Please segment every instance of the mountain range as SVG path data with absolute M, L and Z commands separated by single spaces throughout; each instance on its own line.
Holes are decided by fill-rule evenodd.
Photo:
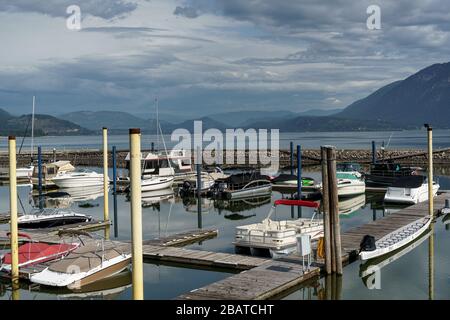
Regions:
M 403 80 L 391 83 L 381 88 L 365 98 L 354 102 L 341 112 L 337 114 L 337 117 L 355 119 L 382 119 L 396 124 L 400 126 L 421 126 L 425 123 L 431 123 L 434 127 L 446 128 L 450 127 L 450 63 L 435 64 L 423 69 L 407 78 Z
M 284 110 L 276 111 L 239 111 L 210 114 L 197 120 L 202 120 L 203 130 L 214 128 L 222 131 L 228 128 L 277 128 L 285 132 L 314 131 L 360 131 L 412 129 L 421 127 L 425 123 L 431 123 L 434 127 L 450 129 L 450 63 L 442 63 L 429 66 L 403 80 L 393 82 L 377 90 L 368 96 L 353 103 L 344 109 L 331 109 L 325 110 L 313 109 L 299 113 Z M 35 135 L 70 135 L 93 134 L 105 126 L 109 128 L 112 134 L 122 134 L 127 132 L 129 127 L 140 127 L 144 133 L 156 133 L 156 120 L 149 118 L 145 118 L 125 112 L 111 111 L 76 111 L 55 117 L 47 115 L 35 115 Z M 0 108 L 0 135 L 17 134 L 23 134 L 30 120 L 30 115 L 15 116 Z M 187 129 L 192 132 L 194 119 L 179 121 L 184 118 L 181 113 L 171 121 L 160 120 L 160 125 L 165 133 L 181 128 Z

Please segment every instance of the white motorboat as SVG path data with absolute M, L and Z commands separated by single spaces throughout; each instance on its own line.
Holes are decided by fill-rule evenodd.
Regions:
M 267 217 L 261 223 L 257 223 L 236 227 L 235 240 L 233 243 L 237 252 L 249 252 L 255 254 L 262 251 L 269 252 L 272 257 L 288 254 L 296 250 L 297 240 L 297 236 L 302 235 L 310 235 L 312 239 L 317 239 L 323 235 L 323 219 L 314 219 L 315 213 L 312 218 L 302 218 L 294 220 L 285 220 L 277 221 L 271 220 L 271 216 L 275 211 L 277 205 L 304 206 L 318 209 L 319 203 L 315 202 L 300 200 L 276 200 Z
M 422 234 L 428 229 L 432 221 L 432 217 L 426 216 L 415 221 L 391 233 L 390 233 L 376 241 L 375 242 L 375 248 L 370 251 L 362 250 L 359 254 L 361 260 L 367 260 L 382 256 L 392 252 L 412 242 Z
M 31 236 L 21 233 L 19 235 L 28 239 L 28 242 L 19 246 L 18 251 L 18 268 L 27 267 L 63 258 L 67 254 L 79 247 L 80 243 L 67 243 L 49 244 L 41 242 L 33 242 Z M 0 257 L 0 270 L 9 273 L 11 270 L 12 254 L 9 252 Z
M 141 188 L 142 192 L 153 191 L 170 188 L 172 187 L 174 181 L 174 177 L 172 176 L 151 176 L 153 177 L 143 178 L 141 181 Z
M 25 229 L 31 229 L 44 228 L 55 227 L 63 225 L 90 221 L 93 217 L 81 213 L 77 213 L 69 210 L 51 209 L 44 209 L 38 210 L 28 214 L 24 214 L 18 217 L 18 227 Z
M 58 173 L 55 177 L 51 179 L 53 183 L 57 185 L 60 188 L 89 187 L 88 186 L 103 186 L 103 179 L 104 175 L 93 171 L 76 171 L 74 172 Z
M 384 198 L 385 202 L 395 203 L 416 204 L 422 202 L 427 201 L 429 197 L 428 192 L 428 181 L 425 176 L 417 175 L 412 176 L 408 176 L 399 178 L 388 188 Z M 433 197 L 435 197 L 440 187 L 437 182 L 433 182 Z
M 77 289 L 100 280 L 110 277 L 119 273 L 125 269 L 129 268 L 131 259 L 131 254 L 122 252 L 113 244 L 106 245 L 102 241 L 102 247 L 100 248 L 96 244 L 91 244 L 80 247 L 73 251 L 63 259 L 54 263 L 50 264 L 47 268 L 40 272 L 31 276 L 31 282 L 46 286 L 63 287 L 67 287 L 70 289 Z
M 53 178 L 60 174 L 71 172 L 75 170 L 75 168 L 69 161 L 63 160 L 58 160 L 58 161 L 47 163 L 42 164 L 42 182 L 43 186 L 47 186 L 54 185 L 52 181 Z M 38 167 L 35 167 L 32 178 L 33 185 L 38 185 Z
M 343 178 L 338 174 L 337 186 L 338 190 L 338 196 L 341 197 L 350 197 L 362 194 L 366 193 L 365 192 L 365 185 L 364 181 L 359 179 L 355 179 Z

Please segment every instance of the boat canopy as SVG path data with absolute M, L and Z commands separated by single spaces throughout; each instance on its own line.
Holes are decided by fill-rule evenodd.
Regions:
M 319 207 L 319 203 L 317 202 L 301 200 L 297 200 L 279 199 L 281 200 L 277 200 L 274 202 L 274 206 L 280 205 L 299 206 L 314 208 L 318 208 Z
M 269 177 L 265 175 L 261 175 L 260 173 L 238 173 L 240 174 L 236 174 L 230 175 L 230 176 L 223 179 L 218 179 L 231 185 L 237 185 L 246 184 L 252 181 L 257 180 L 269 180 Z
M 413 176 L 409 176 L 401 177 L 397 178 L 391 186 L 391 187 L 398 188 L 418 188 L 426 181 L 426 177 L 421 175 L 411 175 Z
M 49 266 L 49 270 L 62 273 L 72 272 L 73 273 L 77 273 L 86 272 L 101 265 L 104 260 L 109 260 L 119 256 L 123 253 L 119 252 L 116 248 L 111 248 L 103 250 L 99 250 L 99 248 L 95 245 L 87 245 L 77 249 L 64 258 L 64 259 L 54 263 Z

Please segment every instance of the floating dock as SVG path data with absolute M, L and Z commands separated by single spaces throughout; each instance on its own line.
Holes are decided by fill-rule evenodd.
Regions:
M 236 300 L 264 300 L 278 295 L 296 286 L 309 279 L 319 276 L 320 269 L 312 266 L 309 270 L 303 269 L 302 264 L 285 262 L 273 260 L 269 261 L 259 266 L 252 269 L 224 279 L 201 288 L 193 290 L 178 297 L 179 300 Z

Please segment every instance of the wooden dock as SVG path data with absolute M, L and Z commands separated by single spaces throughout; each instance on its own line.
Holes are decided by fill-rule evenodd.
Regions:
M 316 267 L 312 267 L 308 270 L 304 270 L 301 264 L 271 260 L 259 266 L 252 269 L 224 279 L 201 288 L 193 290 L 191 292 L 181 295 L 176 299 L 183 300 L 263 300 L 276 296 L 305 281 L 319 275 L 320 269 Z
M 148 240 L 144 240 L 143 243 L 145 245 L 153 245 L 166 247 L 167 246 L 183 246 L 201 241 L 210 239 L 215 237 L 219 234 L 217 229 L 197 229 L 190 231 L 179 233 L 156 239 Z

